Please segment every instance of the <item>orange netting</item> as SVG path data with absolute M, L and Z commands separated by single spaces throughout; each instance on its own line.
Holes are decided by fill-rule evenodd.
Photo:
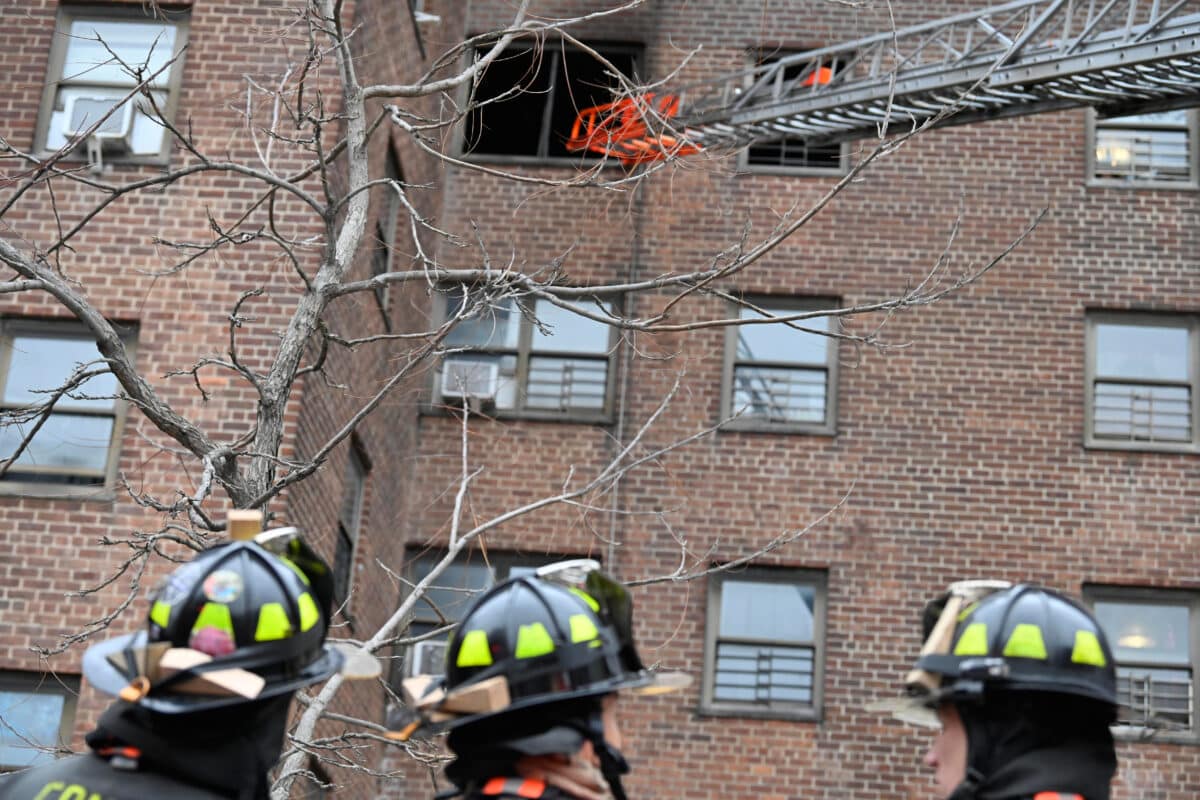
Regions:
M 585 109 L 578 113 L 565 147 L 570 151 L 586 150 L 616 158 L 628 165 L 664 159 L 673 155 L 689 155 L 701 152 L 701 147 L 680 136 L 650 132 L 646 122 L 646 114 L 650 112 L 663 120 L 676 116 L 679 109 L 679 98 L 674 95 L 665 95 L 656 99 L 653 93 L 634 98 L 627 98 Z

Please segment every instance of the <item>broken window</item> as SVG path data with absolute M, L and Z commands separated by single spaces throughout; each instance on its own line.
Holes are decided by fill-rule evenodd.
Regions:
M 588 53 L 567 44 L 541 43 L 511 47 L 498 56 L 476 80 L 473 93 L 473 108 L 467 116 L 463 152 L 475 156 L 497 156 L 533 159 L 599 159 L 601 155 L 589 152 L 571 152 L 564 148 L 575 120 L 581 110 L 613 101 L 619 82 L 607 65 Z M 591 46 L 624 76 L 631 77 L 635 74 L 639 47 L 600 43 Z M 485 46 L 476 53 L 481 56 L 488 51 Z

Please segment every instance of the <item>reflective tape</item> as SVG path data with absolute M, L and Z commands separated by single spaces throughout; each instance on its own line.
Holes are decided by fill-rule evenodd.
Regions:
M 599 637 L 599 631 L 589 615 L 580 613 L 569 616 L 569 622 L 572 642 L 577 643 L 593 641 Z
M 1107 666 L 1107 661 L 1097 636 L 1094 632 L 1085 630 L 1077 630 L 1071 657 L 1071 661 L 1075 663 L 1101 667 Z
M 954 649 L 953 654 L 959 656 L 984 656 L 988 655 L 987 627 L 985 623 L 975 622 L 967 626 L 961 635 Z
M 292 625 L 282 604 L 272 602 L 263 604 L 260 609 L 255 632 L 255 641 L 268 641 L 284 639 L 292 634 Z
M 1017 657 L 1041 660 L 1047 660 L 1047 653 L 1041 630 L 1038 626 L 1030 623 L 1022 623 L 1015 626 L 1003 651 L 1003 655 L 1007 657 Z
M 456 667 L 473 667 L 490 666 L 493 662 L 486 631 L 478 629 L 467 632 L 463 638 L 456 659 Z
M 521 625 L 518 632 L 518 636 L 514 656 L 518 659 L 530 658 L 552 653 L 555 649 L 554 641 L 542 623 L 535 622 L 528 625 Z
M 306 592 L 300 595 L 297 601 L 300 614 L 300 623 L 301 631 L 305 632 L 311 629 L 320 619 L 320 613 L 315 602 L 310 594 Z

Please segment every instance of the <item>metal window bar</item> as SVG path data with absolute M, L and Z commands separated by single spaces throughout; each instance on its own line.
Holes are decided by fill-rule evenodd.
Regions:
M 1130 180 L 1154 180 L 1187 181 L 1191 179 L 1192 170 L 1190 162 L 1191 145 L 1187 128 L 1165 127 L 1155 129 L 1102 126 L 1099 122 L 1096 127 L 1095 172 L 1098 178 L 1122 178 Z
M 1123 666 L 1118 668 L 1117 681 L 1118 701 L 1121 707 L 1120 722 L 1147 727 L 1177 727 L 1190 730 L 1194 728 L 1194 688 L 1191 670 L 1164 670 L 1160 668 L 1143 668 Z M 1147 669 L 1155 669 L 1158 673 L 1168 672 L 1168 675 L 1150 673 Z
M 743 415 L 778 423 L 795 422 L 823 423 L 827 414 L 828 369 L 824 367 L 801 367 L 760 362 L 735 362 L 733 370 L 733 412 L 742 411 Z M 811 375 L 820 375 L 814 380 Z
M 539 355 L 531 357 L 527 375 L 526 405 L 533 408 L 562 410 L 583 409 L 598 410 L 604 407 L 607 394 L 608 376 L 608 358 L 558 358 Z
M 812 704 L 815 674 L 815 647 L 808 645 L 787 645 L 726 638 L 721 638 L 716 643 L 716 661 L 713 672 L 712 699 L 717 702 L 735 702 L 767 705 L 777 703 Z
M 1169 383 L 1158 384 L 1123 382 L 1113 379 L 1104 379 L 1095 381 L 1093 407 L 1093 429 L 1095 437 L 1136 441 L 1188 442 L 1193 438 L 1191 386 L 1187 384 Z

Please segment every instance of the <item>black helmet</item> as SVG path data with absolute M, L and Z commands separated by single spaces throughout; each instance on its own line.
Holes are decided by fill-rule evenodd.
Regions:
M 152 599 L 146 631 L 97 644 L 86 652 L 83 665 L 85 677 L 102 691 L 135 701 L 151 710 L 170 714 L 219 708 L 247 701 L 248 694 L 206 692 L 195 684 L 211 672 L 240 669 L 250 681 L 254 701 L 277 696 L 328 678 L 344 661 L 340 652 L 324 644 L 332 597 L 332 583 L 328 568 L 290 528 L 291 537 L 272 537 L 283 554 L 276 555 L 253 541 L 233 541 L 205 551 L 167 577 Z M 161 668 L 186 647 L 189 666 L 174 670 Z
M 503 713 L 577 698 L 607 694 L 622 688 L 648 685 L 653 680 L 642 664 L 632 641 L 632 605 L 625 588 L 595 569 L 588 572 L 581 587 L 569 586 L 534 576 L 516 577 L 496 586 L 473 604 L 451 637 L 447 651 L 444 689 L 448 695 L 501 675 L 508 684 L 508 704 L 494 713 Z M 451 722 L 451 728 L 474 720 L 473 716 Z
M 972 598 L 969 592 L 951 592 L 930 603 L 925 612 L 924 629 L 926 644 L 908 681 L 910 694 L 924 695 L 927 702 L 986 700 L 993 692 L 1031 692 L 1070 696 L 1110 706 L 1115 713 L 1117 702 L 1114 660 L 1106 637 L 1095 618 L 1078 603 L 1052 590 L 1021 584 Z M 923 691 L 921 676 L 938 678 L 932 692 Z M 952 630 L 952 635 L 946 637 L 939 629 Z

